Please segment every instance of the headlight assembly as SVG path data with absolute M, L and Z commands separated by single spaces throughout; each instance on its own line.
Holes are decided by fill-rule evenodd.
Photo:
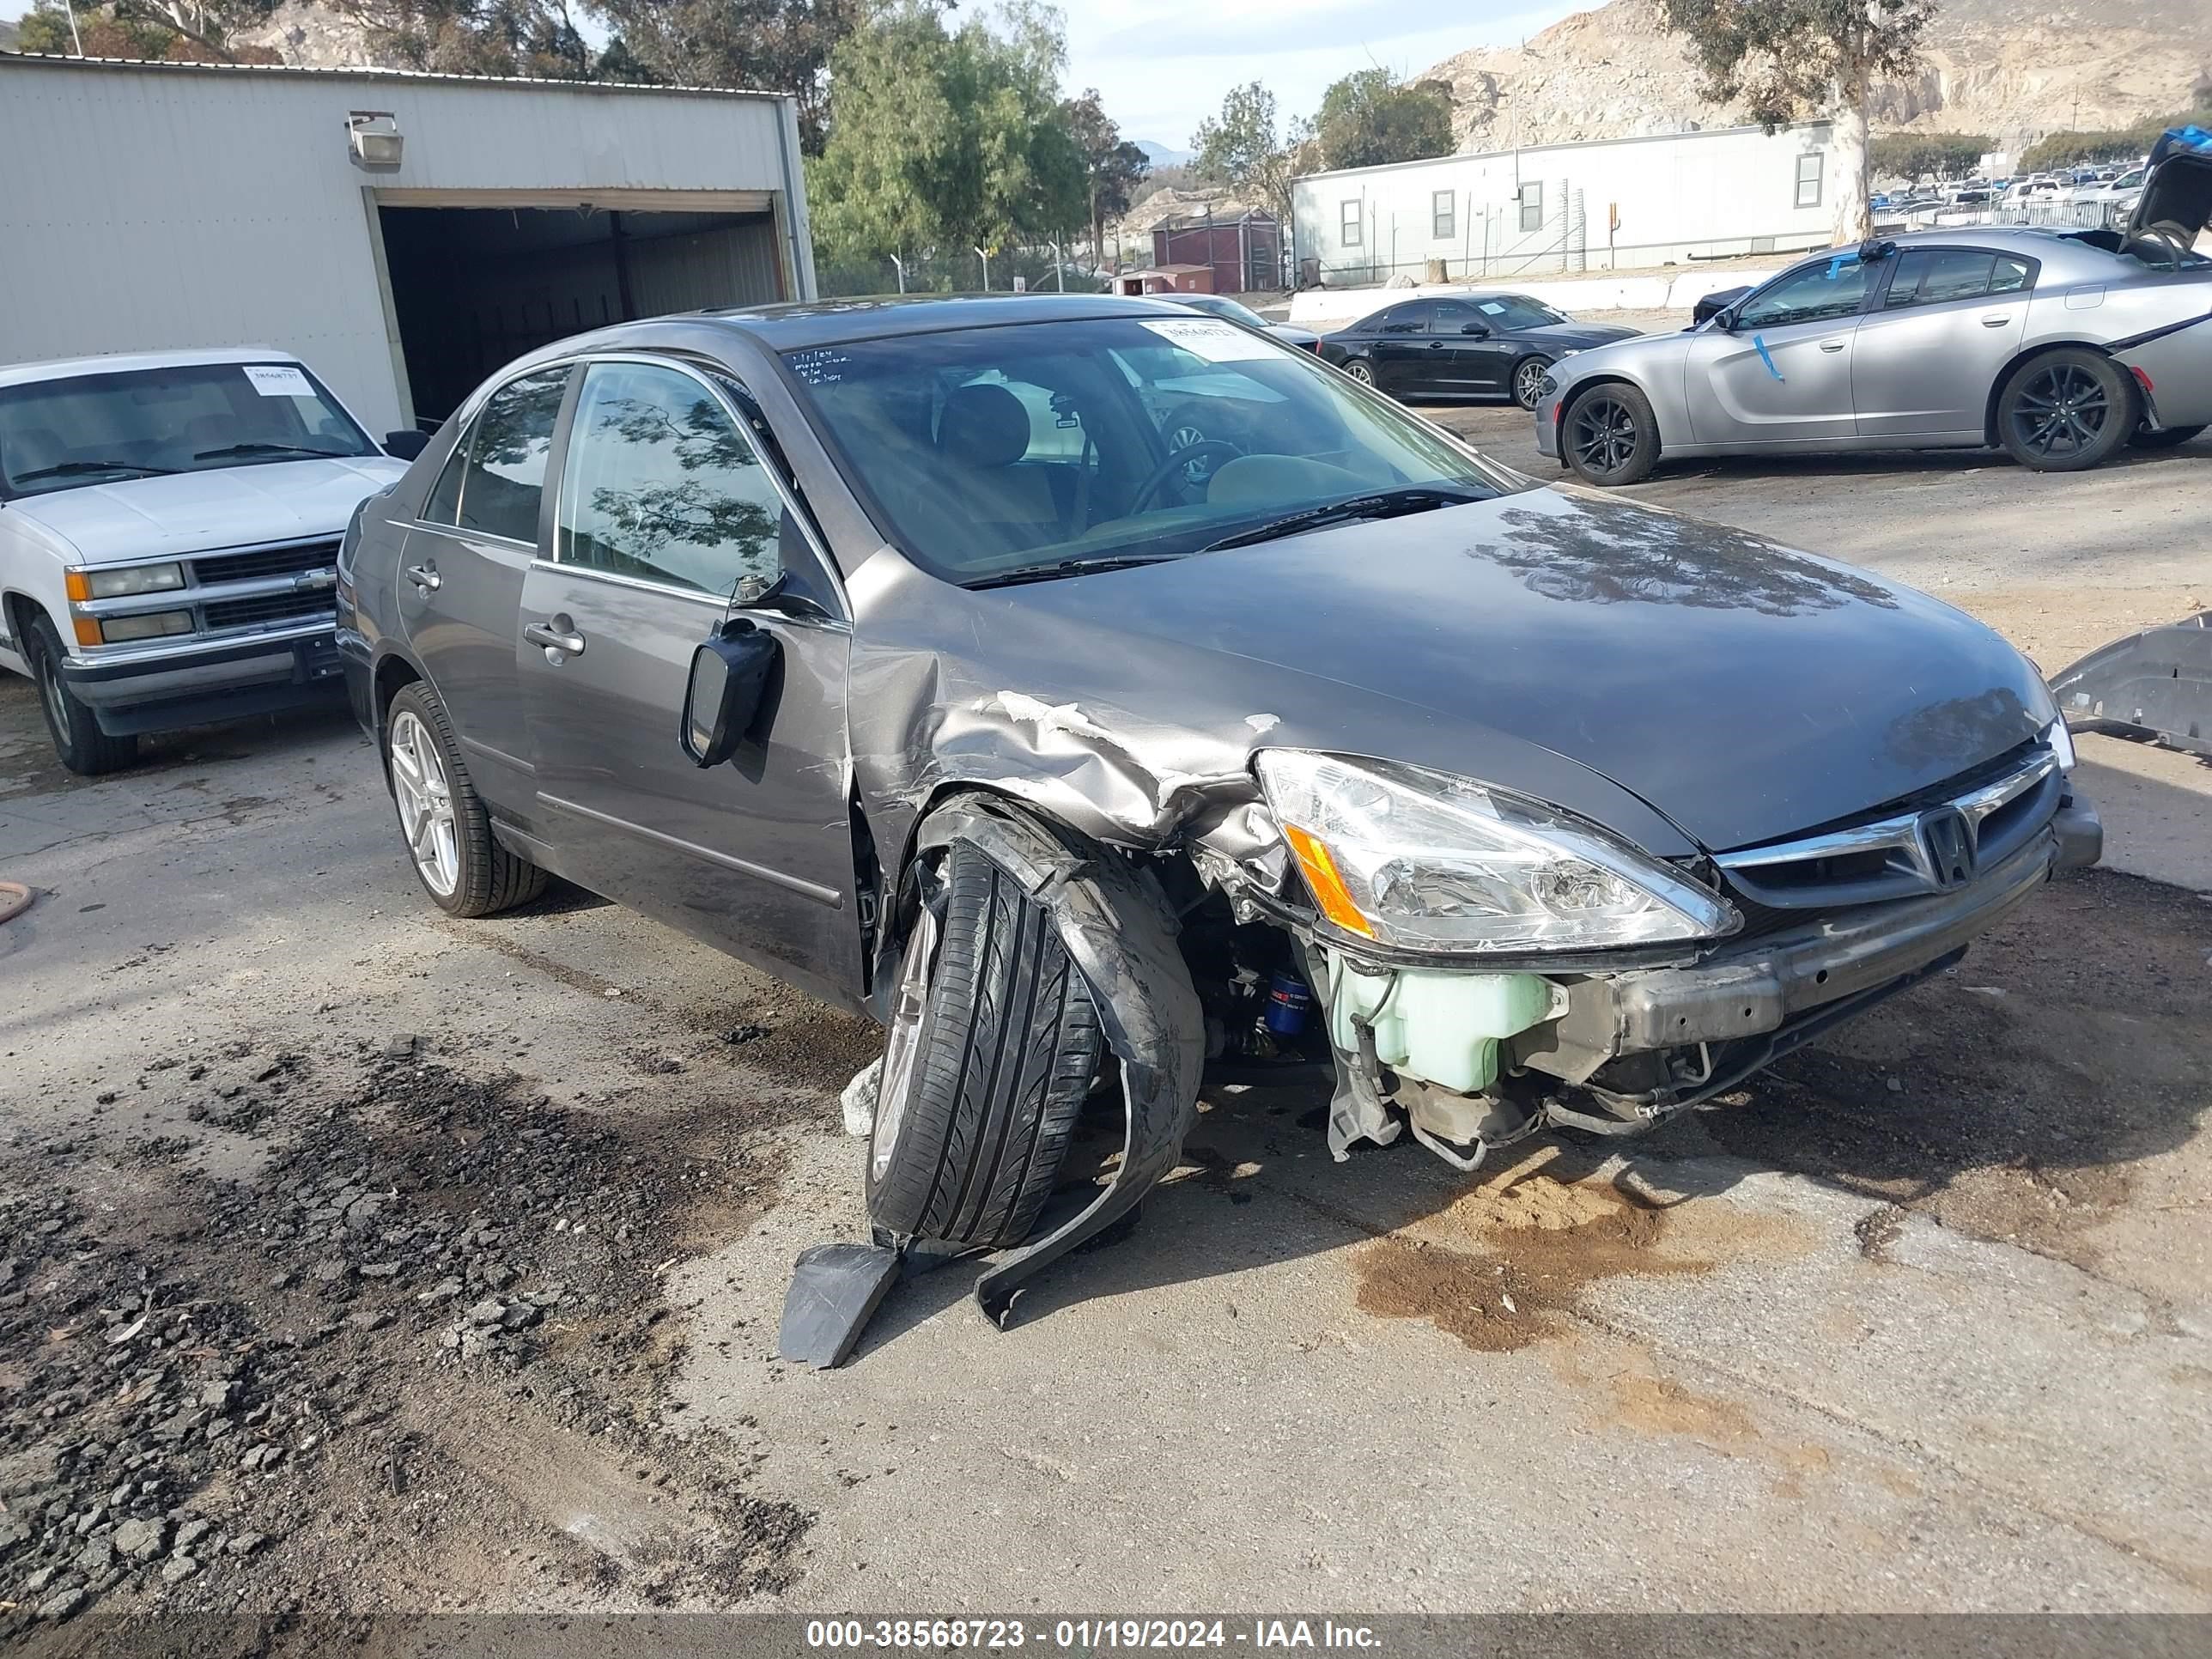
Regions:
M 175 562 L 94 568 L 70 572 L 71 598 L 98 599 L 129 597 L 179 589 L 185 586 L 181 567 Z M 74 591 L 81 582 L 84 592 Z
M 1257 756 L 1258 771 L 1270 805 L 1323 915 L 1340 931 L 1401 949 L 1443 952 L 1574 951 L 1693 940 L 1723 935 L 1741 926 L 1739 915 L 1720 897 L 1597 827 L 1510 791 L 1413 766 L 1275 749 Z

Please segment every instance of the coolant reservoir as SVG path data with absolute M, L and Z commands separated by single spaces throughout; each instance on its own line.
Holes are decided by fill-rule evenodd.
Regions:
M 1376 973 L 1359 968 L 1334 951 L 1323 947 L 1329 974 L 1328 1022 L 1333 1042 L 1348 1052 L 1358 1051 L 1355 1018 L 1372 1027 L 1378 1060 L 1395 1071 L 1461 1093 L 1480 1093 L 1496 1082 L 1498 1042 L 1553 1015 L 1556 988 L 1543 976 L 1523 973 L 1470 973 L 1411 969 Z

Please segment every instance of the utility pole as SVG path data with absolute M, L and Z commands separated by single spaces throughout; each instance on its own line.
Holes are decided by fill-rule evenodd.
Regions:
M 72 0 L 64 0 L 64 6 L 70 25 L 76 55 L 82 58 L 84 53 Z
M 988 272 L 988 254 L 987 250 L 982 245 L 971 245 L 974 251 L 977 252 L 981 262 L 982 277 L 982 289 L 986 292 L 989 292 Z
M 907 292 L 905 265 L 898 254 L 891 253 L 887 256 L 894 264 L 896 271 L 898 291 L 902 295 Z

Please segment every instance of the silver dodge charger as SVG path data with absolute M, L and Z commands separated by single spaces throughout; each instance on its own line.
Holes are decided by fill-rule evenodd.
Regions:
M 1591 483 L 1621 486 L 1644 479 L 1661 459 L 1726 454 L 2001 446 L 2024 466 L 2075 471 L 2101 464 L 2125 443 L 2160 447 L 2189 441 L 2212 420 L 2212 262 L 2191 250 L 2212 212 L 2212 140 L 2191 128 L 2160 138 L 2136 210 L 2123 230 L 1986 227 L 1934 230 L 1823 252 L 1795 264 L 1681 332 L 1636 338 L 1576 354 L 1553 366 L 1534 411 L 1539 447 Z

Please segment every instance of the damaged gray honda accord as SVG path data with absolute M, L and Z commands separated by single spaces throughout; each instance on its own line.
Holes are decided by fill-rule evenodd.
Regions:
M 1640 506 L 1532 484 L 1303 353 L 1228 323 L 1136 300 L 1013 296 L 811 305 L 641 321 L 551 345 L 512 365 L 469 398 L 398 484 L 363 505 L 339 556 L 339 637 L 356 714 L 379 744 L 410 858 L 435 903 L 477 917 L 533 896 L 550 871 L 671 923 L 889 1028 L 864 1170 L 866 1207 L 881 1246 L 1011 1247 L 977 1286 L 997 1317 L 1026 1275 L 1125 1214 L 1177 1158 L 1208 1060 L 1333 1061 L 1332 1150 L 1411 1134 L 1459 1167 L 1547 1126 L 1624 1134 L 1711 1099 L 1790 1048 L 1944 965 L 2054 872 L 2099 857 L 2098 819 L 2071 787 L 2069 736 L 2034 669 L 1986 627 L 1870 574 Z M 1112 1175 L 1055 1193 L 1075 1118 L 1097 1085 L 1120 1090 L 1127 1142 Z

